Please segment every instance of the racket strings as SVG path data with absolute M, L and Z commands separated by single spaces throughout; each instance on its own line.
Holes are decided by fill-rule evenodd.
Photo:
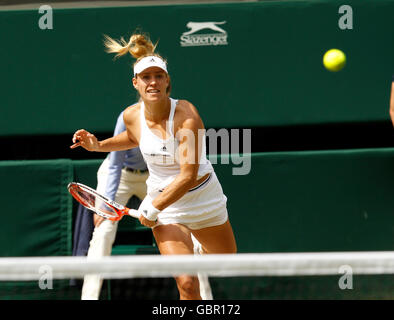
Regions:
M 91 207 L 95 207 L 95 197 L 93 195 L 86 193 L 83 192 L 79 192 L 77 193 L 80 198 Z
M 118 216 L 117 212 L 114 209 L 101 199 L 100 198 L 96 198 L 96 204 L 95 208 L 104 214 L 105 214 L 109 217 L 113 218 L 118 217 Z
M 102 199 L 97 195 L 91 193 L 81 188 L 78 188 L 77 193 L 79 198 L 85 203 L 87 203 L 90 208 L 98 214 L 106 218 L 114 218 L 118 217 L 118 216 L 117 212 Z
M 73 197 L 84 206 L 93 211 L 97 214 L 107 219 L 114 220 L 114 221 L 118 220 L 122 217 L 118 212 L 105 198 L 100 196 L 95 190 L 90 190 L 90 188 L 85 188 L 79 184 L 70 184 L 68 188 Z
M 74 187 L 69 188 L 69 192 L 71 193 L 73 197 L 86 207 L 90 208 L 94 208 L 94 204 L 95 202 L 93 196 L 83 192 L 77 187 L 76 187 L 72 186 Z

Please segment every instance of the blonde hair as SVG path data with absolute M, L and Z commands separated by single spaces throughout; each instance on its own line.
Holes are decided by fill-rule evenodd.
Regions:
M 167 63 L 165 59 L 155 52 L 158 43 L 153 44 L 148 35 L 140 33 L 136 33 L 131 36 L 128 42 L 122 37 L 120 38 L 119 42 L 113 39 L 107 35 L 104 35 L 104 45 L 107 53 L 116 53 L 115 59 L 124 55 L 130 53 L 136 60 L 133 66 L 137 63 L 143 58 L 147 56 L 156 56 L 158 57 Z M 167 89 L 167 93 L 169 93 L 171 89 L 171 81 Z
M 106 48 L 106 53 L 116 53 L 115 59 L 128 53 L 138 60 L 146 56 L 154 54 L 156 47 L 151 41 L 147 35 L 139 34 L 133 34 L 130 38 L 128 42 L 122 37 L 120 38 L 119 42 L 104 34 L 105 41 L 104 39 L 104 44 Z

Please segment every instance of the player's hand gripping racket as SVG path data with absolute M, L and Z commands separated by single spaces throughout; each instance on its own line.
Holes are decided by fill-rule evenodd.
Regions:
M 129 215 L 133 217 L 138 219 L 140 216 L 139 212 L 136 210 L 128 208 L 115 202 L 100 194 L 95 190 L 87 186 L 80 183 L 72 182 L 68 184 L 68 190 L 73 197 L 80 203 L 85 207 L 93 211 L 100 216 L 113 221 L 118 221 L 125 215 Z

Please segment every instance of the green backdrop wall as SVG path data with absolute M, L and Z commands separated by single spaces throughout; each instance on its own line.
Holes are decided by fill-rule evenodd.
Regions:
M 252 155 L 251 173 L 245 176 L 231 176 L 232 166 L 216 164 L 215 169 L 225 192 L 228 197 L 228 208 L 240 252 L 297 252 L 394 250 L 394 243 L 390 240 L 394 235 L 393 219 L 394 203 L 393 199 L 394 185 L 394 149 L 354 149 L 356 150 L 296 152 L 260 153 Z
M 0 230 L 0 256 L 62 256 L 71 254 L 72 224 L 72 201 L 67 190 L 67 183 L 73 179 L 73 170 L 72 161 L 67 159 L 58 160 L 28 161 L 0 161 L 0 177 L 1 185 L 0 190 L 2 202 L 2 222 Z
M 104 33 L 116 38 L 127 37 L 138 28 L 150 33 L 153 41 L 159 41 L 158 50 L 168 61 L 173 83 L 173 97 L 190 100 L 197 106 L 207 127 L 244 127 L 274 125 L 288 125 L 388 120 L 388 105 L 391 76 L 394 71 L 394 19 L 394 2 L 389 0 L 362 1 L 350 0 L 345 3 L 353 8 L 353 30 L 342 30 L 338 27 L 339 9 L 343 1 L 316 0 L 192 5 L 175 5 L 105 8 L 59 9 L 53 10 L 53 30 L 40 30 L 38 23 L 40 16 L 38 10 L 0 11 L 0 36 L 3 44 L 0 48 L 0 81 L 2 89 L 0 105 L 3 112 L 0 121 L 0 135 L 69 133 L 81 127 L 92 131 L 112 132 L 117 116 L 121 110 L 135 101 L 135 93 L 131 83 L 131 65 L 133 60 L 127 56 L 113 62 L 113 56 L 105 53 L 102 43 Z M 186 25 L 190 22 L 213 22 L 226 22 L 217 25 L 227 33 L 227 45 L 184 47 L 180 45 L 182 34 L 190 30 Z M 348 65 L 340 73 L 330 73 L 322 67 L 322 57 L 325 51 L 332 48 L 342 49 L 348 55 Z M 223 34 L 217 31 L 205 29 L 193 34 Z
M 228 209 L 238 242 L 239 252 L 286 252 L 394 250 L 392 239 L 394 235 L 393 213 L 394 149 L 364 149 L 366 150 L 310 152 L 288 152 L 252 154 L 250 174 L 243 176 L 232 176 L 233 164 L 222 164 L 220 159 L 212 157 L 211 161 L 218 162 L 214 166 L 228 200 Z M 3 211 L 11 214 L 4 216 L 1 234 L 0 256 L 71 255 L 71 237 L 72 199 L 65 188 L 69 182 L 75 180 L 94 187 L 96 183 L 96 172 L 101 160 L 74 161 L 68 160 L 53 160 L 49 161 L 8 161 L 0 163 L 1 195 L 8 201 L 3 202 Z

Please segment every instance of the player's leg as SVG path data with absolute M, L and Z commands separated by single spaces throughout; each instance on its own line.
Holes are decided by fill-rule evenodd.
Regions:
M 173 224 L 169 225 L 160 225 L 152 229 L 157 244 L 161 254 L 164 255 L 189 254 L 193 254 L 193 243 L 189 229 L 184 226 L 177 224 Z M 176 277 L 175 277 L 181 300 L 201 300 L 198 277 L 187 275 L 181 275 Z
M 203 248 L 204 252 L 214 254 L 229 254 L 237 252 L 237 248 L 235 239 L 231 225 L 228 219 L 225 223 L 217 226 L 208 227 L 191 231 L 196 238 L 201 244 Z
M 188 225 L 192 228 L 192 237 L 195 247 L 195 251 L 198 250 L 200 254 L 211 253 L 236 253 L 236 245 L 231 226 L 228 220 L 227 210 L 224 210 L 221 214 L 207 221 L 192 224 Z M 201 297 L 205 300 L 212 300 L 213 298 L 212 291 L 209 283 L 209 279 L 207 275 L 199 272 L 198 277 L 200 285 L 200 291 Z M 219 226 L 206 227 L 214 224 Z M 193 240 L 199 237 L 199 240 Z M 222 224 L 224 220 L 226 223 Z

